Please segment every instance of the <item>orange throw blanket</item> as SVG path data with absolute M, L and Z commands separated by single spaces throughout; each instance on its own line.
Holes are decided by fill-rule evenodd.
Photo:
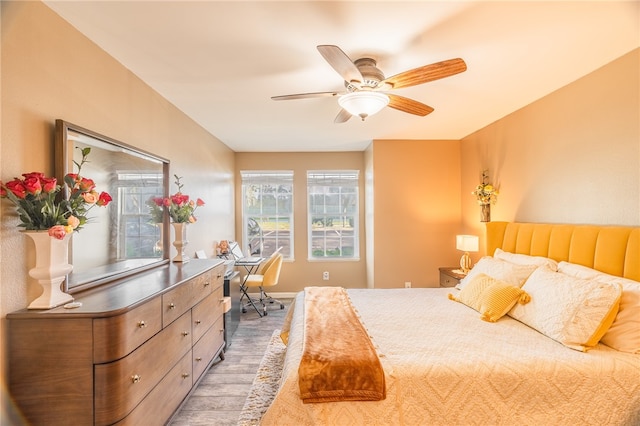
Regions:
M 307 287 L 305 291 L 304 315 L 305 320 L 303 353 L 298 371 L 301 396 L 304 403 L 347 401 L 376 401 L 385 399 L 386 393 L 384 372 L 376 351 L 366 330 L 359 319 L 344 288 L 328 287 Z

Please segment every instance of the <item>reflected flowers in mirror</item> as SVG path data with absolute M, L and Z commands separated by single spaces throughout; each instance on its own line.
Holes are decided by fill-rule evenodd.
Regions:
M 151 217 L 150 223 L 155 224 L 159 224 L 163 222 L 164 206 L 164 198 L 160 197 L 151 197 L 146 203 L 149 208 L 149 213 Z

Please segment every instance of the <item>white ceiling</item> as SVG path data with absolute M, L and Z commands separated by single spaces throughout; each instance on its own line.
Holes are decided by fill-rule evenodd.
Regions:
M 47 5 L 177 107 L 235 151 L 356 151 L 365 149 L 373 139 L 459 139 L 540 98 L 640 46 L 640 1 L 581 1 L 271 1 L 84 1 L 44 1 Z M 337 44 L 353 60 L 366 55 L 378 59 L 378 67 L 388 76 L 434 62 L 459 57 L 467 61 L 467 72 L 410 88 L 398 89 L 395 93 L 423 102 L 436 110 L 428 116 L 419 117 L 388 108 L 363 122 L 355 117 L 343 124 L 332 123 L 339 110 L 336 97 L 273 102 L 270 96 L 309 92 L 344 90 L 343 80 L 315 49 L 318 44 Z

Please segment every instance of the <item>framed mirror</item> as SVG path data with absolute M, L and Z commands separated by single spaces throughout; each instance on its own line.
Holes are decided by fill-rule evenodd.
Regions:
M 111 195 L 113 201 L 104 208 L 90 209 L 88 222 L 78 232 L 74 232 L 70 244 L 69 262 L 74 266 L 65 283 L 65 292 L 72 293 L 166 263 L 169 257 L 169 221 L 167 213 L 152 216 L 150 205 L 154 198 L 163 198 L 169 196 L 169 160 L 157 156 L 62 120 L 56 120 L 55 152 L 56 162 L 56 177 L 61 185 L 65 174 L 78 172 L 78 166 L 82 161 L 82 150 L 90 147 L 90 152 L 81 170 L 81 176 L 94 180 L 97 191 L 105 191 Z

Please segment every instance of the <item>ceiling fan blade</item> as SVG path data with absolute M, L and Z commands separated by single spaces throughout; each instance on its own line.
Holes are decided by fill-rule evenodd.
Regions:
M 340 94 L 337 92 L 312 92 L 310 93 L 306 93 L 286 95 L 276 96 L 271 97 L 272 100 L 284 100 L 305 99 L 309 98 L 328 97 L 334 97 Z
M 383 87 L 387 85 L 394 89 L 417 85 L 447 77 L 463 72 L 467 69 L 466 63 L 461 58 L 456 58 L 435 63 L 417 68 L 394 75 L 379 83 L 379 87 Z
M 317 48 L 320 53 L 324 58 L 340 75 L 345 81 L 350 83 L 353 82 L 362 83 L 364 79 L 360 71 L 350 58 L 337 46 L 333 45 L 318 45 Z
M 435 110 L 432 107 L 411 99 L 404 97 L 396 95 L 391 94 L 387 94 L 390 100 L 388 107 L 389 107 L 408 113 L 420 116 L 425 116 Z
M 349 112 L 342 108 L 336 117 L 335 116 L 334 123 L 337 123 L 335 124 L 343 123 L 349 120 L 352 116 Z

